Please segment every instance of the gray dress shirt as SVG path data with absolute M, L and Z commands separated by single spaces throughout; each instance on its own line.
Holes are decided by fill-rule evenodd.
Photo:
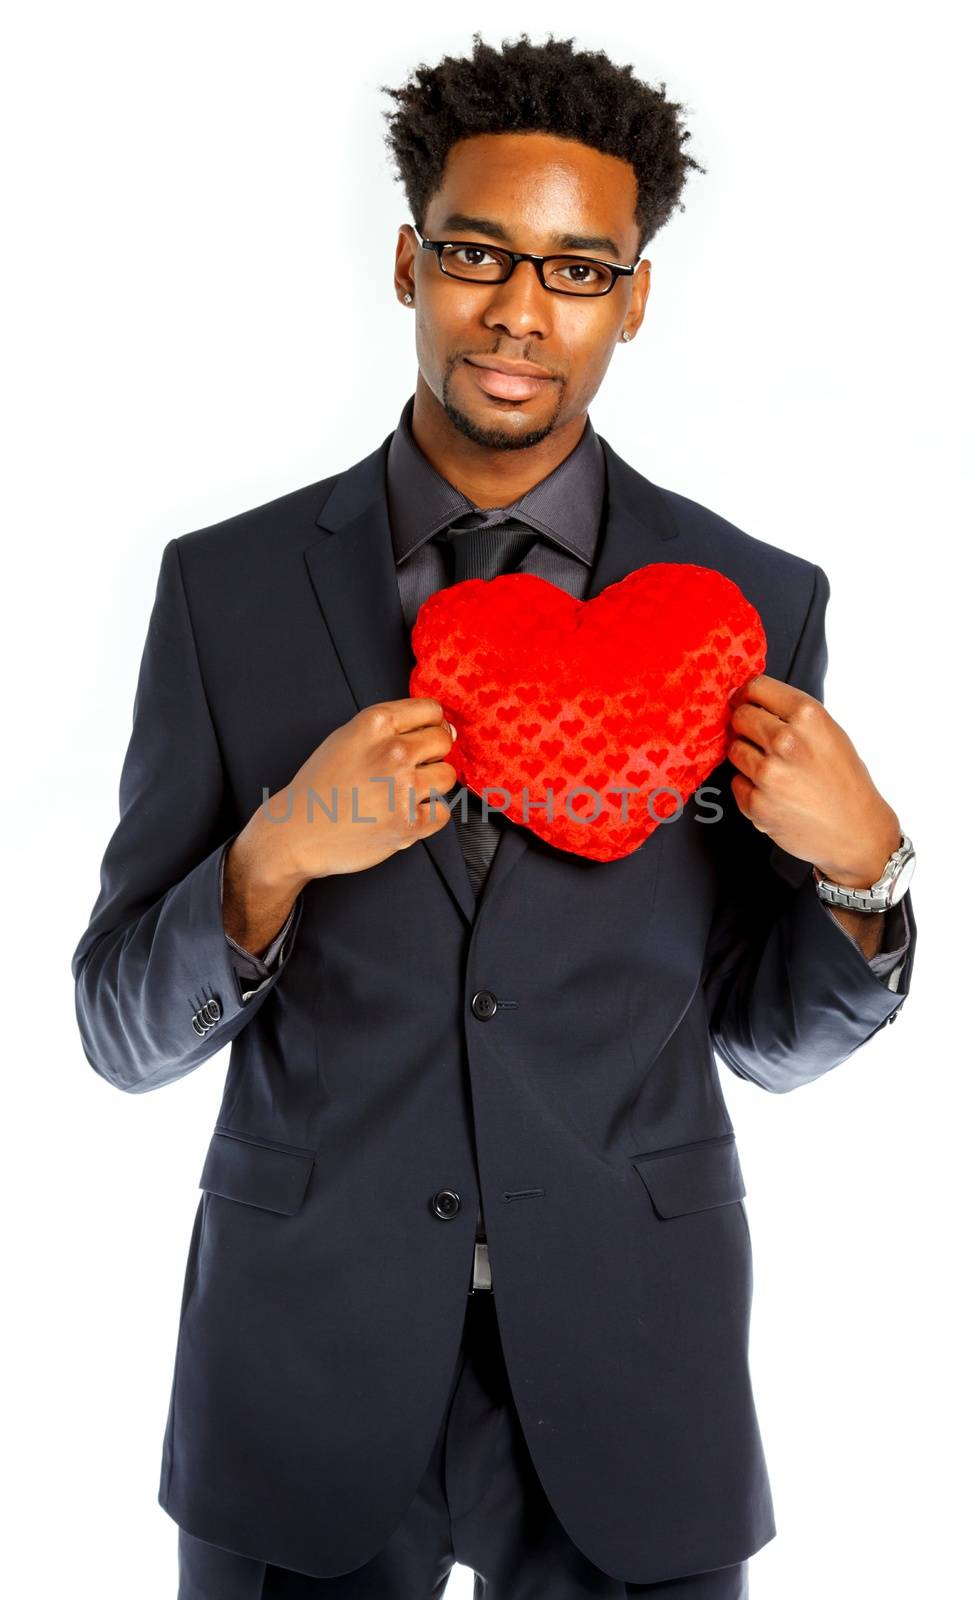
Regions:
M 575 449 L 549 474 L 508 507 L 480 509 L 438 473 L 424 455 L 412 435 L 413 395 L 404 405 L 390 445 L 387 464 L 387 490 L 393 553 L 406 628 L 411 631 L 421 603 L 449 581 L 445 548 L 436 536 L 462 516 L 478 510 L 487 523 L 517 518 L 541 536 L 533 551 L 533 571 L 581 599 L 585 593 L 602 534 L 606 466 L 600 442 L 589 419 Z M 295 915 L 295 909 L 261 956 L 249 953 L 227 935 L 243 1001 L 263 990 L 283 960 L 283 947 Z M 896 992 L 909 944 L 909 927 L 902 903 L 887 911 L 880 952 L 868 959 L 871 969 Z M 839 924 L 840 930 L 859 949 L 857 941 Z M 824 915 L 838 919 L 823 901 Z M 224 859 L 222 855 L 220 879 L 222 894 Z

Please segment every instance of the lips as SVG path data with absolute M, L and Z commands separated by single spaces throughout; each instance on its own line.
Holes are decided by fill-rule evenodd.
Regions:
M 465 365 L 482 391 L 490 396 L 513 400 L 524 400 L 534 397 L 554 380 L 547 378 L 537 378 L 506 373 L 497 369 L 480 366 L 467 361 Z

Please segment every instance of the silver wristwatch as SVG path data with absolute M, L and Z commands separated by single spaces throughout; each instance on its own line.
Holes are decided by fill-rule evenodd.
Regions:
M 831 882 L 813 865 L 812 870 L 819 896 L 828 903 L 856 910 L 872 912 L 884 912 L 898 902 L 909 888 L 915 864 L 915 851 L 909 836 L 902 832 L 900 845 L 890 856 L 884 866 L 881 876 L 868 888 L 862 889 L 843 886 Z

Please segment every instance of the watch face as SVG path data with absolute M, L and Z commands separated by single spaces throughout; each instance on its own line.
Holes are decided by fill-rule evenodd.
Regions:
M 915 857 L 912 853 L 899 868 L 893 883 L 890 903 L 895 904 L 899 901 L 909 888 L 915 865 Z

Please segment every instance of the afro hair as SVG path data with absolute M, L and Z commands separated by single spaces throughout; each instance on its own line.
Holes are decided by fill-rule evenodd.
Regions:
M 614 65 L 602 50 L 574 50 L 574 38 L 531 44 L 525 32 L 514 42 L 505 39 L 498 50 L 484 43 L 476 31 L 471 58 L 445 56 L 435 68 L 422 63 L 403 87 L 379 86 L 397 103 L 397 110 L 382 113 L 388 125 L 384 141 L 406 195 L 415 225 L 421 228 L 430 198 L 438 189 L 450 149 L 458 141 L 478 134 L 540 132 L 574 140 L 631 163 L 637 179 L 636 221 L 642 250 L 678 206 L 688 169 L 706 170 L 681 148 L 690 135 L 678 118 L 687 108 L 666 99 L 664 83 L 656 89 L 633 77 L 632 65 Z

